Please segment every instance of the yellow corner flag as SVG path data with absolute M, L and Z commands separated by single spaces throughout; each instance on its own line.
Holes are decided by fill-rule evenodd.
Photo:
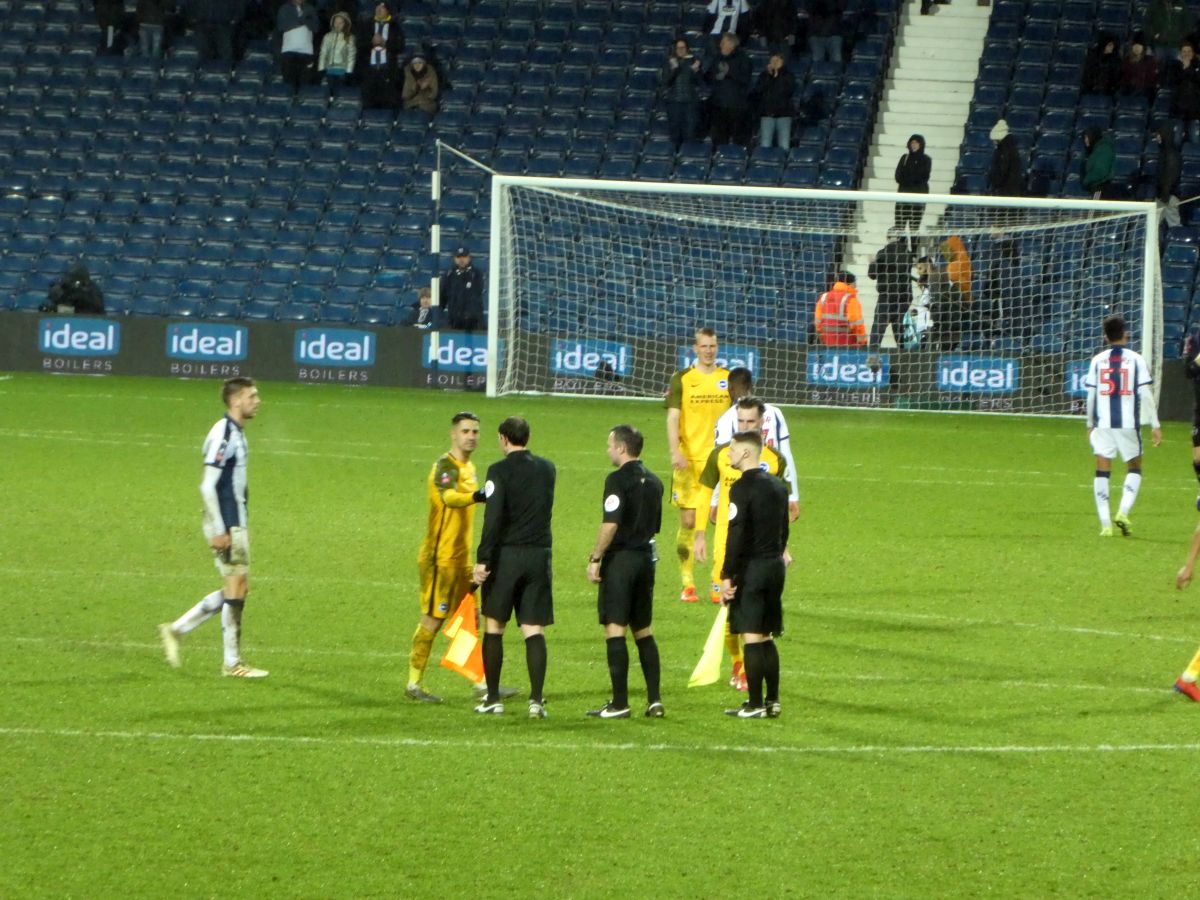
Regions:
M 484 679 L 484 670 L 481 644 L 476 623 L 476 606 L 473 588 L 462 598 L 454 614 L 443 629 L 444 633 L 450 640 L 450 645 L 440 663 L 444 667 L 448 668 L 476 684 Z
M 702 686 L 716 683 L 720 676 L 720 668 L 724 647 L 725 629 L 729 609 L 723 604 L 718 611 L 705 644 L 702 655 L 689 679 L 688 687 Z

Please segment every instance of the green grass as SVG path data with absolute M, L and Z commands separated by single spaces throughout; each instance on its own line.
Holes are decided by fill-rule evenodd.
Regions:
M 588 721 L 582 711 L 608 697 L 607 672 L 585 561 L 599 521 L 606 428 L 628 419 L 648 434 L 647 463 L 669 475 L 658 404 L 264 384 L 261 416 L 249 427 L 255 563 L 246 618 L 247 659 L 273 672 L 262 684 L 220 679 L 219 628 L 212 622 L 188 639 L 181 672 L 163 664 L 154 629 L 218 585 L 198 530 L 199 445 L 219 410 L 214 383 L 18 375 L 1 382 L 0 621 L 0 897 L 833 896 L 1175 896 L 1195 889 L 1194 802 L 1200 711 L 1167 689 L 1200 641 L 1194 597 L 1171 588 L 1195 519 L 1186 427 L 1168 423 L 1164 447 L 1150 451 L 1132 539 L 1098 539 L 1085 430 L 1075 421 L 789 409 L 804 510 L 793 536 L 782 653 L 784 717 L 777 721 L 731 721 L 719 713 L 737 698 L 727 687 L 684 688 L 713 616 L 710 604 L 680 605 L 675 561 L 664 553 L 655 623 L 664 661 L 666 720 Z M 498 458 L 493 429 L 510 412 L 531 419 L 534 450 L 557 462 L 556 625 L 549 633 L 548 721 L 476 717 L 463 679 L 436 668 L 428 684 L 448 699 L 442 707 L 415 706 L 401 697 L 416 609 L 415 555 L 424 521 L 423 477 L 445 445 L 448 417 L 465 405 L 484 417 L 479 469 Z M 505 682 L 523 684 L 523 652 L 509 633 Z

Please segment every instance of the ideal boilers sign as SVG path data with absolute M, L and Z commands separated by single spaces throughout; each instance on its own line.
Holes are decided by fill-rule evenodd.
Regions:
M 753 373 L 757 372 L 759 363 L 759 349 L 747 345 L 727 344 L 720 343 L 718 347 L 718 351 L 715 362 L 717 366 L 729 369 L 742 367 L 748 369 Z M 678 347 L 677 355 L 678 369 L 686 369 L 696 364 L 697 359 L 691 346 Z
M 861 389 L 878 388 L 889 383 L 890 360 L 888 354 L 879 355 L 877 365 L 872 369 L 870 356 L 867 352 L 851 350 L 830 350 L 810 353 L 807 359 L 806 378 L 809 385 L 827 388 Z
M 1011 394 L 1016 392 L 1019 382 L 1020 362 L 1015 359 L 1004 357 L 991 357 L 964 355 L 943 355 L 938 359 L 936 377 L 937 389 L 942 392 L 983 394 Z
M 451 331 L 424 332 L 422 336 L 422 365 L 425 385 L 444 388 L 479 390 L 485 388 L 488 362 L 488 337 L 486 333 L 474 333 Z M 499 352 L 502 360 L 504 344 L 501 340 Z
M 632 374 L 633 352 L 631 345 L 609 341 L 555 339 L 551 345 L 550 362 L 551 373 L 557 376 L 591 376 L 624 378 Z
M 40 320 L 38 330 L 38 349 L 42 359 L 42 367 L 44 371 L 89 372 L 105 373 L 113 371 L 113 359 L 119 354 L 121 346 L 121 323 L 113 320 L 78 317 L 48 317 Z
M 375 366 L 378 336 L 365 330 L 306 327 L 295 331 L 293 347 L 293 359 L 298 367 L 298 376 L 301 381 L 367 383 L 370 379 L 370 370 Z
M 249 329 L 243 326 L 229 324 L 188 322 L 168 325 L 166 332 L 166 356 L 170 361 L 169 374 L 185 377 L 233 377 L 243 374 L 240 363 L 246 360 L 249 352 Z

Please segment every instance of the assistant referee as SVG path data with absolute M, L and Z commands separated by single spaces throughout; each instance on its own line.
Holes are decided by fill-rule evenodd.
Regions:
M 617 470 L 607 476 L 604 487 L 603 520 L 588 563 L 587 576 L 592 583 L 599 585 L 598 598 L 599 623 L 605 628 L 608 665 L 612 687 L 611 699 L 602 707 L 587 712 L 589 716 L 605 719 L 629 718 L 628 685 L 629 656 L 626 634 L 632 628 L 647 689 L 646 717 L 664 717 L 660 688 L 660 657 L 651 627 L 656 564 L 655 537 L 661 529 L 663 484 L 640 460 L 645 439 L 637 429 L 624 423 L 611 429 L 607 441 L 607 456 Z
M 729 491 L 729 530 L 722 576 L 722 595 L 729 608 L 730 631 L 743 637 L 749 699 L 739 708 L 726 710 L 726 714 L 743 718 L 775 718 L 780 715 L 779 688 L 780 663 L 773 636 L 783 631 L 782 597 L 786 566 L 792 561 L 786 547 L 789 533 L 788 490 L 780 479 L 759 469 L 763 438 L 757 430 L 734 434 L 730 450 L 730 464 L 743 473 Z
M 530 679 L 529 718 L 546 718 L 543 690 L 547 664 L 544 628 L 554 622 L 551 577 L 551 524 L 556 472 L 554 464 L 527 451 L 531 427 L 522 417 L 508 417 L 499 426 L 499 444 L 506 457 L 488 468 L 484 489 L 486 501 L 483 530 L 477 552 L 474 581 L 482 586 L 482 610 L 486 623 L 482 650 L 488 695 L 474 710 L 482 714 L 501 714 L 504 710 L 500 698 L 500 675 L 503 662 L 503 633 L 514 612 L 525 639 L 527 665 Z

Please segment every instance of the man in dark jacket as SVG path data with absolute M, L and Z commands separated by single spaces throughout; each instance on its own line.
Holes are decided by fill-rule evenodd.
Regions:
M 218 60 L 233 64 L 233 33 L 245 12 L 245 0 L 187 0 L 186 9 L 187 17 L 193 28 L 199 45 L 201 60 Z
M 699 117 L 699 86 L 701 78 L 701 65 L 699 60 L 692 52 L 686 38 L 680 37 L 675 40 L 662 72 L 660 80 L 667 111 L 669 137 L 677 149 L 684 142 L 695 139 Z
M 913 301 L 911 273 L 914 257 L 909 240 L 898 230 L 894 228 L 888 230 L 888 243 L 874 257 L 868 268 L 868 277 L 876 281 L 877 297 L 868 344 L 871 353 L 877 353 L 889 324 L 898 347 L 902 345 L 902 331 L 903 319 Z
M 783 54 L 789 56 L 794 46 L 797 27 L 797 11 L 796 0 L 764 0 L 753 7 L 752 22 L 752 31 L 766 41 L 769 52 Z
M 1024 195 L 1025 177 L 1016 137 L 1010 133 L 1005 119 L 1000 119 L 992 129 L 989 136 L 996 144 L 989 171 L 988 182 L 988 191 L 991 196 L 1012 197 L 1020 197 Z
M 482 327 L 484 308 L 484 274 L 472 264 L 468 247 L 460 246 L 454 251 L 454 266 L 442 277 L 440 287 L 440 304 L 444 309 L 451 329 L 473 332 Z
M 281 72 L 284 82 L 292 87 L 293 94 L 298 94 L 302 85 L 310 80 L 315 56 L 314 40 L 319 26 L 315 8 L 303 0 L 287 0 L 279 9 L 276 20 L 275 37 Z
M 43 311 L 52 312 L 104 315 L 105 311 L 103 295 L 99 287 L 91 280 L 89 271 L 83 263 L 78 262 L 71 265 L 61 279 L 52 284 L 49 291 L 47 304 L 43 307 Z
M 1094 126 L 1086 130 L 1082 138 L 1087 152 L 1081 163 L 1081 186 L 1085 192 L 1092 195 L 1094 199 L 1106 199 L 1114 176 L 1115 148 L 1112 138 L 1098 127 Z
M 714 147 L 722 144 L 745 141 L 750 89 L 752 82 L 752 64 L 735 34 L 727 33 L 720 38 L 719 54 L 708 69 L 707 76 L 713 87 L 710 100 L 711 112 L 711 136 Z
M 1170 116 L 1175 122 L 1175 143 L 1179 144 L 1183 142 L 1185 134 L 1190 142 L 1200 142 L 1200 62 L 1197 58 L 1194 44 L 1184 43 L 1179 50 L 1178 60 L 1170 62 L 1164 70 L 1166 82 L 1171 86 Z
M 913 134 L 907 142 L 907 153 L 900 157 L 895 172 L 898 193 L 928 193 L 932 159 L 925 154 L 925 138 L 919 134 Z M 894 224 L 897 228 L 913 230 L 919 228 L 924 212 L 924 204 L 896 203 Z
M 781 53 L 773 53 L 770 58 L 767 66 L 759 77 L 755 90 L 758 96 L 760 113 L 760 147 L 767 148 L 777 145 L 785 149 L 790 148 L 795 86 L 795 77 L 786 64 L 785 56 Z
M 1090 48 L 1084 62 L 1082 74 L 1082 92 L 1100 94 L 1111 96 L 1115 94 L 1121 79 L 1122 66 L 1117 39 L 1113 34 L 1101 32 L 1095 45 Z
M 356 67 L 362 74 L 362 101 L 365 108 L 398 108 L 400 89 L 399 83 L 401 58 L 405 45 L 405 38 L 402 28 L 396 20 L 390 3 L 376 3 L 373 15 L 361 23 L 357 33 L 360 41 L 358 49 Z

